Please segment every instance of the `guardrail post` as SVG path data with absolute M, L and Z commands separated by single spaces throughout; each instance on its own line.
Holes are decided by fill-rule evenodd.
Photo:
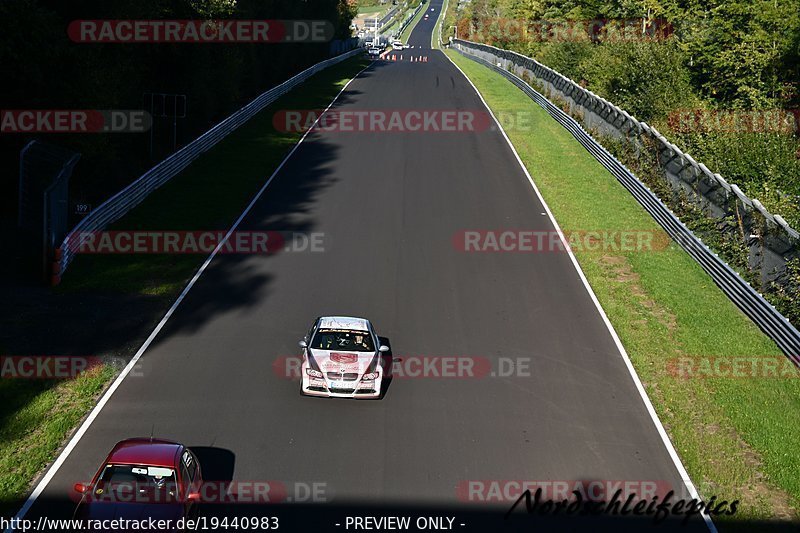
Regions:
M 54 257 L 51 266 L 51 286 L 56 286 L 60 284 L 61 280 L 61 263 L 63 255 L 61 247 L 57 247 L 54 252 Z

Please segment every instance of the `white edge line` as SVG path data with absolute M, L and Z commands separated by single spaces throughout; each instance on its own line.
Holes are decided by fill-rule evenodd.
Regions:
M 110 399 L 113 394 L 130 372 L 172 315 L 213 259 L 255 204 L 276 176 L 317 125 L 322 117 L 336 102 L 353 81 L 372 65 L 374 60 L 349 80 L 286 156 L 257 193 L 226 234 L 200 267 L 164 316 L 138 350 L 134 356 L 107 390 L 36 486 L 22 507 L 13 518 L 18 520 L 22 519 L 30 509 L 42 493 Z M 10 525 L 3 533 L 13 533 L 14 529 Z
M 520 166 L 527 177 L 534 191 L 544 207 L 550 219 L 558 233 L 571 261 L 603 320 L 617 347 L 665 447 L 690 495 L 699 501 L 701 499 L 666 432 L 640 380 L 624 347 L 583 272 L 567 241 L 561 229 L 524 163 L 498 120 L 478 89 L 458 65 L 442 50 L 443 55 L 457 68 L 472 87 L 494 120 Z M 705 513 L 701 513 L 710 533 L 717 533 L 717 530 L 710 516 Z

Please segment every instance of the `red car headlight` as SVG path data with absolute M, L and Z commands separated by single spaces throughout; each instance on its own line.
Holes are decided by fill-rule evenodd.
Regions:
M 322 372 L 315 370 L 311 368 L 307 368 L 306 371 L 307 375 L 314 378 L 323 378 L 323 376 Z
M 373 381 L 377 379 L 380 375 L 377 371 L 372 373 L 365 373 L 362 377 L 362 381 Z

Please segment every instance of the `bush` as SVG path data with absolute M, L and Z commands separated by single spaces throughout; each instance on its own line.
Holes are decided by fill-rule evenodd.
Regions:
M 757 133 L 719 133 L 709 134 L 674 134 L 676 144 L 683 147 L 698 161 L 704 162 L 709 168 L 723 176 L 727 180 L 740 186 L 746 194 L 761 201 L 771 212 L 782 215 L 794 227 L 800 227 L 800 163 L 795 154 L 799 147 L 797 139 L 789 135 Z
M 577 67 L 580 78 L 586 79 L 590 89 L 604 96 L 641 120 L 650 121 L 667 116 L 672 109 L 696 106 L 698 101 L 692 90 L 689 73 L 684 64 L 684 58 L 676 43 L 672 40 L 664 42 L 629 42 L 605 44 L 593 47 L 594 52 L 583 59 Z

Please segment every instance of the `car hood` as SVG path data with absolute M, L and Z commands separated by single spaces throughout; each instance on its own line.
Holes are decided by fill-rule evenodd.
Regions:
M 74 517 L 82 519 L 105 520 L 120 518 L 132 520 L 140 520 L 150 518 L 157 520 L 177 520 L 183 516 L 183 505 L 179 503 L 162 504 L 140 503 L 98 502 L 80 504 Z
M 375 358 L 377 352 L 351 352 L 331 350 L 310 349 L 311 354 L 319 366 L 320 370 L 324 373 L 329 372 L 344 372 L 348 373 L 355 372 L 359 374 L 363 374 L 369 365 Z

